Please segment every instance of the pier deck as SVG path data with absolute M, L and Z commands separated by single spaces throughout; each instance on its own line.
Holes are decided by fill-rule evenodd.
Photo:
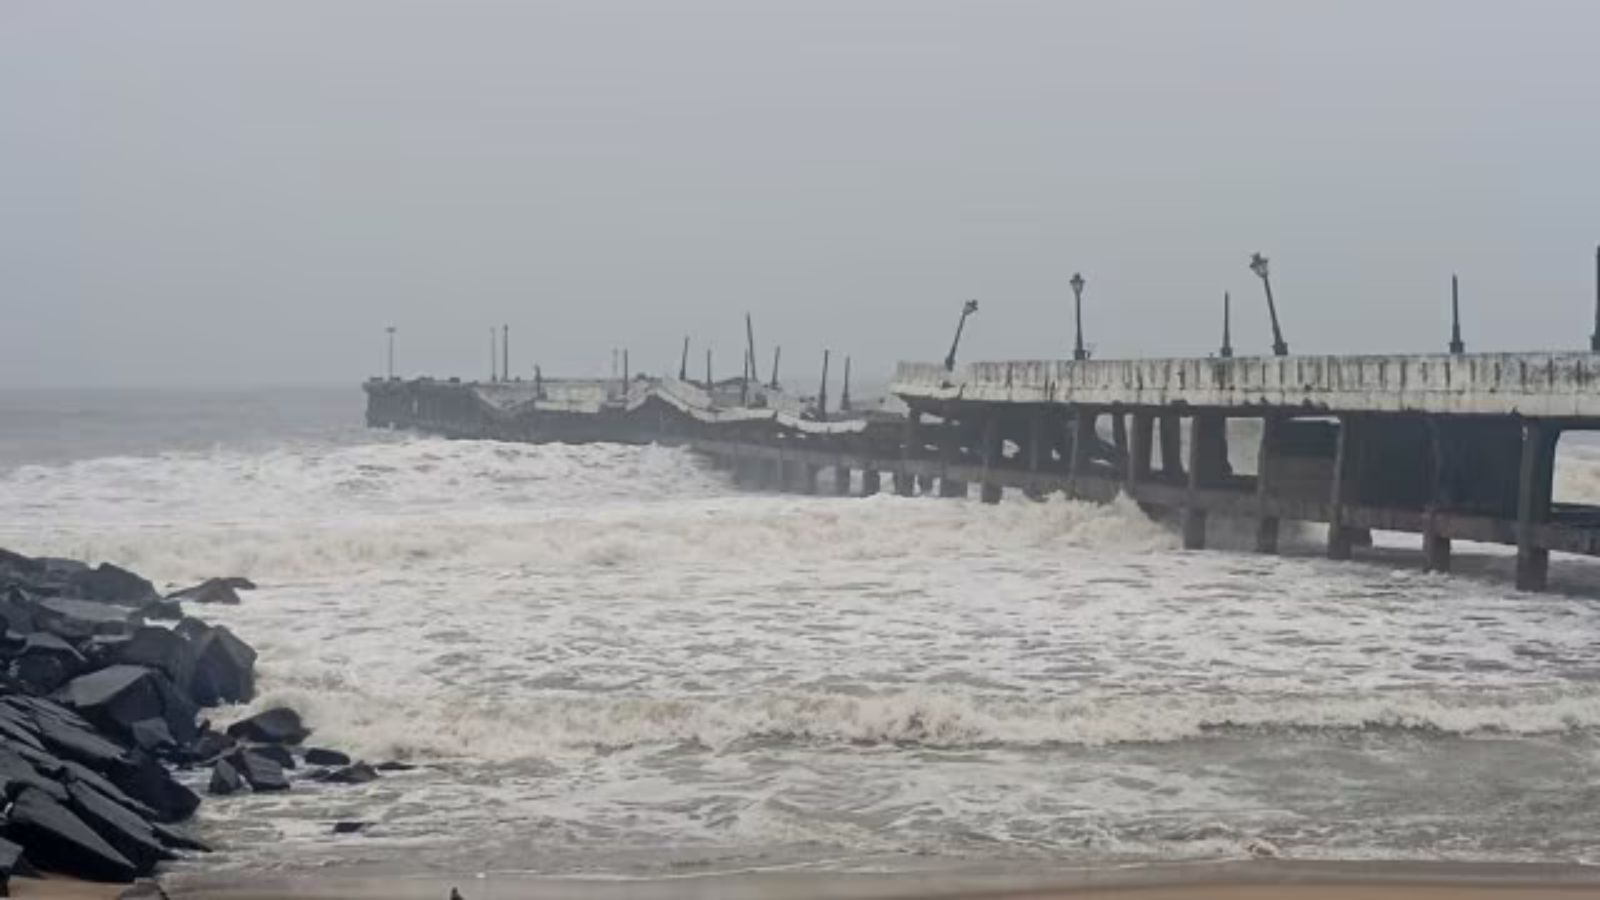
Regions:
M 836 413 L 819 421 L 797 398 L 756 385 L 657 379 L 468 383 L 427 379 L 368 381 L 368 424 L 412 428 L 453 436 L 532 441 L 662 442 L 689 446 L 731 471 L 737 483 L 761 489 L 874 493 L 886 486 L 897 493 L 964 497 L 975 483 L 984 502 L 998 502 L 1008 486 L 1035 498 L 1054 492 L 1104 502 L 1123 492 L 1149 510 L 1180 515 L 1185 547 L 1204 548 L 1209 515 L 1255 519 L 1257 550 L 1274 553 L 1282 520 L 1326 523 L 1328 556 L 1344 559 L 1376 529 L 1419 533 L 1429 568 L 1448 570 L 1453 539 L 1515 545 L 1519 588 L 1543 589 L 1551 551 L 1600 556 L 1600 509 L 1556 502 L 1552 490 L 1556 443 L 1563 432 L 1600 428 L 1600 355 L 1573 353 L 993 362 L 957 367 L 902 362 L 890 388 L 908 409 L 900 415 Z M 1229 441 L 1252 440 L 1254 453 L 1230 452 Z

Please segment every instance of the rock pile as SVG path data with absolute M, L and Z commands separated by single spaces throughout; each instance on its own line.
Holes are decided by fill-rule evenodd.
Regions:
M 254 587 L 242 579 L 216 579 L 164 598 L 147 579 L 108 563 L 93 567 L 70 559 L 31 558 L 0 549 L 0 854 L 0 896 L 10 874 L 29 874 L 33 867 L 101 881 L 131 881 L 181 851 L 207 849 L 175 825 L 194 813 L 201 798 L 172 776 L 173 767 L 212 766 L 210 792 L 223 795 L 248 786 L 256 791 L 288 789 L 286 770 L 297 766 L 291 750 L 310 734 L 293 710 L 273 708 L 217 732 L 198 714 L 203 707 L 251 701 L 255 693 L 255 651 L 226 628 L 182 615 L 183 602 L 238 602 L 237 590 Z M 320 781 L 366 781 L 343 753 L 313 749 L 302 754 Z

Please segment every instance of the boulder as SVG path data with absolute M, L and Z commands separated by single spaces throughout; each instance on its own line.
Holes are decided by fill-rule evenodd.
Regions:
M 213 578 L 192 587 L 179 590 L 168 595 L 168 599 L 187 601 L 204 604 L 213 603 L 236 605 L 241 603 L 237 590 L 253 590 L 256 586 L 246 578 L 231 577 L 233 578 Z
M 108 773 L 110 780 L 127 795 L 149 807 L 155 813 L 152 817 L 155 821 L 168 823 L 188 818 L 200 804 L 200 798 L 194 792 L 172 778 L 171 774 L 151 755 L 142 751 L 134 750 L 128 753 L 126 762 Z
M 183 613 L 180 601 L 172 599 L 159 598 L 149 601 L 138 609 L 136 617 L 146 620 L 168 620 L 176 622 L 183 618 Z
M 31 718 L 9 707 L 0 706 L 0 740 L 42 752 L 46 749 L 38 736 L 38 728 Z
M 277 763 L 286 770 L 296 768 L 296 762 L 290 751 L 286 746 L 279 744 L 252 744 L 245 747 L 250 751 L 267 758 Z
M 254 750 L 246 748 L 234 751 L 227 759 L 239 772 L 255 791 L 260 792 L 289 790 L 290 785 L 282 766 L 272 759 Z
M 304 755 L 305 762 L 309 765 L 322 766 L 344 766 L 351 764 L 351 757 L 341 752 L 323 748 L 308 748 Z
M 58 780 L 69 783 L 76 781 L 86 783 L 99 792 L 148 820 L 157 819 L 157 813 L 149 806 L 125 793 L 115 784 L 100 774 L 77 763 L 63 760 Z
M 158 862 L 174 858 L 174 854 L 160 843 L 150 826 L 144 819 L 80 782 L 68 784 L 71 810 L 104 840 L 135 865 L 140 874 L 149 874 Z
M 66 795 L 65 788 L 9 747 L 0 747 L 0 789 L 7 798 L 15 798 L 25 789 L 33 788 L 41 791 L 59 801 L 65 801 Z
M 52 692 L 81 671 L 86 665 L 86 659 L 77 649 L 57 635 L 47 632 L 37 632 L 27 636 L 21 650 L 13 662 L 13 674 L 27 689 L 40 694 Z
M 197 711 L 186 695 L 177 692 L 163 672 L 141 665 L 118 664 L 73 679 L 60 692 L 61 699 L 85 717 L 118 735 L 131 739 L 133 723 L 151 719 L 163 719 L 174 743 L 184 743 L 196 736 L 195 715 Z
M 96 881 L 129 882 L 139 874 L 139 869 L 68 808 L 40 791 L 31 788 L 22 790 L 8 811 L 5 829 L 8 838 L 24 847 L 29 859 L 44 869 Z
M 25 856 L 24 848 L 18 844 L 8 840 L 0 839 L 0 896 L 8 896 L 3 890 L 5 883 L 5 879 L 13 875 L 24 877 L 37 877 L 39 873 Z
M 356 763 L 321 773 L 314 777 L 320 781 L 337 784 L 358 784 L 370 782 L 379 778 L 379 773 L 371 766 L 364 762 Z
M 243 789 L 244 785 L 243 779 L 236 768 L 226 759 L 218 759 L 215 764 L 208 784 L 207 793 L 214 795 L 223 796 L 235 793 Z
M 135 746 L 143 750 L 160 755 L 176 750 L 177 744 L 166 721 L 161 718 L 147 718 L 133 723 L 129 728 L 129 735 Z
M 0 619 L 4 620 L 8 630 L 27 635 L 37 630 L 34 608 L 34 601 L 21 589 L 14 586 L 0 593 Z
M 374 768 L 380 772 L 393 771 L 411 771 L 418 768 L 416 765 L 399 761 L 390 760 L 378 763 Z
M 194 648 L 187 637 L 169 628 L 145 625 L 135 628 L 127 641 L 118 648 L 116 661 L 123 664 L 140 665 L 158 669 L 165 673 L 174 685 L 186 694 L 190 692 L 195 666 Z
M 98 771 L 105 771 L 125 761 L 127 753 L 125 748 L 103 737 L 87 722 L 77 717 L 70 718 L 42 714 L 34 716 L 39 728 L 39 735 L 47 750 L 64 758 L 74 760 Z
M 180 748 L 174 757 L 181 763 L 208 763 L 225 753 L 233 749 L 237 742 L 221 733 L 213 731 L 208 728 L 201 731 L 197 738 L 186 746 Z
M 363 821 L 339 821 L 334 823 L 332 833 L 336 835 L 345 834 L 357 833 L 365 829 L 370 823 Z
M 77 595 L 95 601 L 123 606 L 137 607 L 159 596 L 152 583 L 136 574 L 109 563 L 102 563 L 92 569 L 83 568 L 69 575 L 67 581 Z
M 57 597 L 40 600 L 33 609 L 36 626 L 72 641 L 86 640 L 96 634 L 119 634 L 129 630 L 128 612 L 120 608 L 90 601 Z
M 188 634 L 194 642 L 195 662 L 195 674 L 191 695 L 194 701 L 202 707 L 227 703 L 244 703 L 254 698 L 254 667 L 256 652 L 247 644 L 236 637 L 224 626 L 209 627 L 202 625 L 200 635 Z M 192 621 L 186 619 L 177 626 L 183 632 L 185 623 Z
M 237 739 L 261 743 L 300 744 L 310 733 L 295 710 L 285 707 L 274 707 L 234 723 L 226 729 L 228 735 Z

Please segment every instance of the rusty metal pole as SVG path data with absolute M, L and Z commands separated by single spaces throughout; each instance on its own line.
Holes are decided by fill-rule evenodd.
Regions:
M 830 350 L 824 349 L 822 371 L 817 404 L 817 411 L 818 419 L 825 421 L 827 417 L 827 387 L 830 356 Z
M 1274 355 L 1280 357 L 1287 356 L 1289 352 L 1288 346 L 1282 335 L 1276 311 L 1274 298 L 1270 284 L 1268 259 L 1258 252 L 1253 254 L 1249 266 L 1253 272 L 1259 276 L 1263 283 L 1269 311 L 1274 340 L 1273 347 Z
M 497 381 L 498 371 L 496 330 L 493 326 L 489 326 L 489 335 L 490 339 L 489 343 L 491 367 L 491 382 Z
M 629 352 L 625 347 L 622 351 L 622 398 L 626 403 L 630 385 L 630 375 Z
M 963 306 L 961 314 L 951 347 L 944 362 L 945 370 L 953 372 L 958 348 L 966 319 L 978 310 L 978 302 L 975 298 L 967 301 Z
M 394 360 L 395 340 L 396 326 L 388 326 L 386 329 L 388 337 L 387 362 L 387 380 L 394 380 Z
M 1224 320 L 1222 342 L 1219 355 L 1223 358 L 1230 358 L 1234 355 L 1231 343 L 1231 298 L 1228 292 L 1224 293 Z
M 1591 351 L 1600 352 L 1600 247 L 1596 249 L 1596 284 L 1595 330 L 1591 337 Z
M 1088 354 L 1084 344 L 1081 310 L 1081 297 L 1085 282 L 1080 273 L 1075 273 L 1069 283 L 1074 293 L 1075 301 L 1075 341 L 1073 358 L 1079 361 L 1088 360 Z
M 684 339 L 680 360 L 680 367 L 678 377 L 678 381 L 687 381 L 687 358 L 689 350 L 690 338 L 686 335 Z
M 509 352 L 509 324 L 502 324 L 502 349 L 501 358 L 502 380 L 506 381 L 510 381 Z
M 774 355 L 771 373 L 770 389 L 777 390 L 779 387 L 779 380 L 778 375 L 781 356 L 781 345 L 774 347 Z
M 712 350 L 708 347 L 706 353 L 706 361 L 705 388 L 709 394 L 713 386 L 712 377 Z
M 1456 275 L 1452 273 L 1452 334 L 1449 346 L 1449 352 L 1454 355 L 1464 354 L 1465 347 L 1461 335 L 1459 312 L 1459 303 L 1458 280 Z
M 840 412 L 849 412 L 851 408 L 850 386 L 851 366 L 851 357 L 847 355 L 844 363 L 843 382 L 839 406 Z

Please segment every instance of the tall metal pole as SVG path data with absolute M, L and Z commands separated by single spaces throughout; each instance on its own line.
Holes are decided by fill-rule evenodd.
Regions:
M 781 357 L 781 345 L 775 345 L 771 375 L 770 388 L 776 391 L 779 387 L 779 365 Z
M 978 310 L 978 302 L 975 298 L 966 302 L 963 306 L 961 314 L 951 347 L 944 362 L 946 371 L 953 371 L 956 359 L 956 355 L 966 319 Z
M 509 324 L 503 324 L 502 329 L 502 347 L 501 360 L 502 380 L 510 381 L 509 353 Z
M 851 408 L 850 386 L 851 366 L 851 357 L 847 355 L 844 363 L 843 382 L 839 406 L 840 412 L 849 412 Z
M 687 381 L 687 358 L 689 350 L 690 338 L 686 335 L 684 339 L 680 361 L 680 367 L 678 375 L 679 381 Z
M 819 420 L 826 420 L 827 414 L 827 388 L 830 350 L 824 349 L 822 371 L 817 404 L 817 415 Z
M 1281 333 L 1269 276 L 1268 259 L 1258 252 L 1253 255 L 1249 266 L 1262 280 L 1266 296 L 1274 339 L 1273 348 L 1274 355 L 1281 357 L 1288 355 L 1288 346 Z
M 1224 300 L 1224 320 L 1222 342 L 1219 355 L 1223 358 L 1231 358 L 1233 354 L 1233 348 L 1231 344 L 1231 298 L 1229 293 L 1225 291 Z
M 544 390 L 542 380 L 542 369 L 537 363 L 534 368 L 535 390 L 535 395 L 536 399 L 544 399 Z
M 386 329 L 388 337 L 387 360 L 387 380 L 394 380 L 395 335 L 396 331 L 396 326 L 388 326 Z
M 622 396 L 625 402 L 628 395 L 630 384 L 630 376 L 629 355 L 628 351 L 625 347 L 622 351 Z
M 489 328 L 489 342 L 491 369 L 491 377 L 490 381 L 494 382 L 498 380 L 497 339 L 496 329 L 491 325 Z
M 1069 283 L 1074 293 L 1075 301 L 1075 313 L 1076 333 L 1074 349 L 1074 359 L 1080 361 L 1088 359 L 1088 353 L 1084 345 L 1081 309 L 1081 298 L 1083 289 L 1086 283 L 1080 273 L 1075 273 Z
M 1451 299 L 1452 311 L 1452 330 L 1449 350 L 1450 354 L 1459 355 L 1464 353 L 1465 347 L 1461 335 L 1459 307 L 1458 277 L 1452 273 L 1452 295 Z
M 712 350 L 708 347 L 706 351 L 705 389 L 710 392 L 713 386 L 712 377 Z
M 1595 287 L 1596 293 L 1595 330 L 1591 337 L 1591 351 L 1600 352 L 1600 247 L 1596 249 L 1596 282 Z
M 751 381 L 759 381 L 755 351 L 753 332 L 753 325 L 751 315 L 747 312 L 746 316 L 747 344 L 745 357 L 747 374 L 745 379 L 744 392 L 748 403 L 748 394 Z

